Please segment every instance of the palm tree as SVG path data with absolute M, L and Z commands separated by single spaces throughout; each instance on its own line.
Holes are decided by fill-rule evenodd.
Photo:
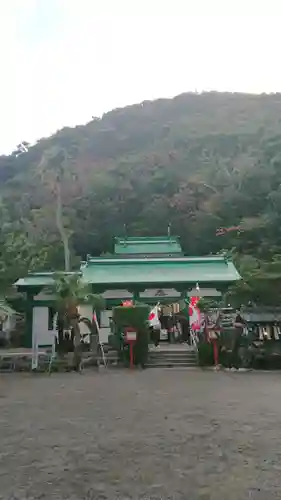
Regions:
M 58 273 L 54 275 L 54 285 L 51 292 L 55 293 L 56 303 L 56 308 L 58 312 L 58 316 L 63 319 L 64 325 L 69 326 L 73 333 L 74 345 L 73 368 L 79 370 L 81 363 L 81 359 L 82 355 L 81 350 L 81 338 L 79 321 L 80 317 L 78 307 L 82 304 L 91 304 L 95 310 L 101 310 L 104 306 L 104 301 L 102 297 L 91 293 L 91 289 L 89 285 L 82 282 L 80 273 Z M 93 334 L 94 329 L 93 328 L 89 334 Z M 91 347 L 94 343 L 91 338 Z

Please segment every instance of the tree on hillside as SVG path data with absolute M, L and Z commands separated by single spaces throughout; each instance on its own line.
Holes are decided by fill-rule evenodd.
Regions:
M 281 246 L 281 120 L 281 95 L 251 95 L 224 93 L 187 93 L 171 99 L 161 99 L 111 111 L 98 120 L 74 128 L 66 127 L 49 138 L 40 140 L 25 153 L 0 157 L 0 191 L 7 209 L 12 231 L 32 245 L 32 255 L 47 253 L 42 262 L 44 267 L 56 268 L 59 261 L 58 253 L 64 254 L 64 268 L 71 269 L 74 255 L 98 254 L 112 251 L 112 236 L 121 235 L 125 223 L 129 235 L 160 235 L 166 233 L 168 221 L 171 221 L 171 232 L 180 236 L 184 252 L 189 255 L 217 253 L 221 248 L 230 249 L 235 246 L 238 265 L 247 255 L 257 259 L 261 269 L 279 255 Z M 218 227 L 240 226 L 242 230 L 226 232 L 221 236 L 216 236 Z M 8 259 L 6 252 L 5 262 L 6 276 L 14 277 L 13 261 Z M 13 244 L 5 229 L 5 245 Z M 263 281 L 263 288 L 269 287 L 269 282 Z M 265 297 L 274 299 L 274 294 L 268 293 Z M 23 261 L 27 266 L 28 260 L 21 255 Z
M 25 219 L 17 220 L 12 220 L 8 209 L 3 200 L 0 200 L 0 286 L 1 292 L 5 292 L 18 278 L 26 276 L 29 271 L 50 270 L 53 264 L 60 263 L 58 253 L 59 249 L 56 244 L 51 244 L 49 239 L 45 237 L 44 232 L 40 232 L 40 237 L 34 239 L 29 231 L 29 223 Z M 35 220 L 33 220 L 33 231 L 37 232 L 35 224 Z
M 51 192 L 55 200 L 55 223 L 63 244 L 64 254 L 64 268 L 67 273 L 71 269 L 70 252 L 69 240 L 73 232 L 67 228 L 64 223 L 63 202 L 62 196 L 64 185 L 70 178 L 74 182 L 76 178 L 70 171 L 69 165 L 71 158 L 65 149 L 54 146 L 50 149 L 44 152 L 38 168 L 39 174 L 43 182 Z

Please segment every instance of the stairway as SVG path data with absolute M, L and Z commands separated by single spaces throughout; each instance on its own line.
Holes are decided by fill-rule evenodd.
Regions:
M 162 345 L 158 348 L 151 348 L 149 352 L 147 367 L 160 368 L 186 368 L 195 367 L 198 365 L 197 361 L 197 357 L 196 353 L 193 348 L 185 346 L 180 345 L 178 346 L 174 345 L 170 345 L 164 346 Z

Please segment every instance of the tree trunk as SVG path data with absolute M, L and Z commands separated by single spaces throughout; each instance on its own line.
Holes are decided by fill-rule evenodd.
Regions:
M 70 271 L 70 259 L 69 240 L 63 224 L 62 204 L 61 193 L 61 186 L 60 181 L 57 181 L 56 188 L 57 203 L 56 210 L 56 224 L 62 240 L 64 251 L 64 263 L 65 271 L 68 272 Z
M 61 354 L 64 352 L 64 312 L 62 311 L 58 311 L 57 322 L 58 340 L 58 353 Z
M 76 371 L 80 371 L 82 358 L 82 354 L 81 337 L 79 323 L 79 317 L 78 313 L 74 316 L 72 316 L 70 322 L 71 326 L 74 336 L 74 345 L 73 362 L 73 366 Z

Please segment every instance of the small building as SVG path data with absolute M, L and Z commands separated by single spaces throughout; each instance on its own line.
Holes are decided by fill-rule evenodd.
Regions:
M 99 317 L 101 332 L 101 340 L 106 343 L 110 330 L 110 321 L 112 307 L 119 304 L 124 300 L 131 299 L 154 305 L 158 302 L 162 304 L 170 304 L 181 301 L 191 295 L 220 295 L 232 284 L 241 278 L 232 261 L 223 256 L 189 257 L 184 256 L 178 237 L 167 236 L 165 237 L 135 237 L 115 238 L 115 246 L 113 255 L 97 257 L 88 256 L 86 261 L 82 262 L 80 267 L 81 279 L 91 285 L 93 293 L 102 294 L 106 302 L 106 310 L 102 311 Z M 36 331 L 40 345 L 50 345 L 50 336 L 56 331 L 52 312 L 54 308 L 55 298 L 46 293 L 46 288 L 52 285 L 54 273 L 31 273 L 24 278 L 18 280 L 15 284 L 19 292 L 24 292 L 26 297 L 26 347 L 32 347 L 32 332 Z M 90 305 L 81 305 L 80 312 L 82 316 L 91 318 L 93 312 Z
M 11 308 L 4 299 L 0 299 L 0 323 L 1 341 L 4 340 L 8 342 L 10 338 L 10 334 L 14 327 L 15 327 L 16 321 L 16 315 L 17 315 L 16 311 Z
M 247 328 L 253 339 L 260 340 L 270 340 L 281 341 L 281 308 L 279 307 L 259 306 L 261 307 L 246 307 L 242 309 L 241 315 L 246 323 L 247 324 Z

